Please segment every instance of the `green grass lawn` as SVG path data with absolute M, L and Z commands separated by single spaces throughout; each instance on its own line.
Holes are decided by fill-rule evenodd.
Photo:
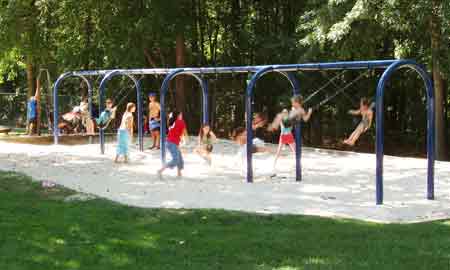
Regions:
M 38 183 L 32 183 L 28 177 L 12 173 L 0 172 L 0 270 L 26 269 L 41 270 L 60 269 L 131 269 L 135 270 L 148 269 L 285 269 L 428 269 L 450 269 L 450 222 L 444 221 L 410 225 L 384 225 L 341 219 L 332 219 L 304 216 L 272 215 L 268 216 L 216 210 L 177 210 L 143 209 L 124 206 L 102 199 L 98 199 L 85 202 L 64 202 L 63 198 L 74 192 L 59 188 L 48 190 L 41 188 Z

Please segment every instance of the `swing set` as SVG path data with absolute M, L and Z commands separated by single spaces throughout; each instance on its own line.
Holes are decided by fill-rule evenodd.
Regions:
M 209 122 L 208 85 L 208 75 L 215 74 L 251 74 L 245 90 L 246 123 L 247 135 L 247 163 L 247 173 L 246 178 L 249 183 L 253 182 L 253 163 L 251 147 L 253 138 L 252 122 L 254 89 L 258 80 L 266 74 L 274 72 L 280 74 L 289 81 L 294 96 L 302 93 L 296 73 L 305 71 L 348 70 L 367 70 L 351 82 L 345 85 L 334 93 L 312 107 L 316 109 L 330 101 L 338 95 L 343 93 L 355 83 L 374 70 L 384 70 L 376 88 L 375 106 L 376 118 L 376 204 L 383 204 L 383 198 L 384 117 L 383 100 L 386 85 L 396 70 L 407 68 L 417 72 L 424 82 L 427 96 L 427 199 L 434 200 L 435 124 L 434 116 L 435 110 L 433 85 L 430 77 L 422 66 L 412 60 L 377 60 L 375 61 L 358 61 L 277 65 L 192 68 L 158 69 L 132 69 L 89 71 L 79 71 L 64 73 L 56 81 L 53 88 L 54 118 L 54 143 L 58 144 L 59 138 L 58 125 L 58 90 L 62 81 L 69 77 L 77 77 L 85 81 L 88 85 L 89 107 L 92 108 L 92 85 L 87 77 L 94 76 L 102 76 L 99 88 L 99 112 L 103 111 L 105 89 L 107 82 L 116 76 L 125 76 L 132 80 L 136 92 L 139 150 L 143 152 L 143 117 L 141 85 L 136 75 L 165 75 L 160 91 L 161 119 L 167 119 L 166 99 L 170 83 L 175 77 L 182 75 L 189 75 L 194 77 L 200 85 L 202 92 L 202 121 L 205 125 Z M 302 141 L 301 130 L 301 123 L 295 125 L 296 155 L 296 181 L 302 181 L 301 150 Z M 161 139 L 161 162 L 165 164 L 166 154 L 165 146 L 167 123 L 162 120 L 160 129 Z M 338 74 L 304 100 L 306 102 L 339 79 L 342 74 Z M 103 155 L 105 151 L 104 130 L 100 129 L 100 150 Z

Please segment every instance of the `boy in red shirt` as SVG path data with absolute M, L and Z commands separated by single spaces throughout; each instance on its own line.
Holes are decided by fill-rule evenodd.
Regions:
M 182 171 L 184 168 L 184 162 L 181 151 L 180 152 L 179 145 L 182 137 L 185 131 L 186 127 L 183 117 L 181 112 L 172 112 L 169 118 L 169 124 L 168 122 L 169 129 L 168 134 L 166 140 L 166 146 L 172 157 L 172 160 L 165 164 L 158 172 L 159 177 L 161 177 L 164 170 L 168 168 L 171 169 L 177 166 L 178 172 L 177 174 L 180 178 L 182 175 Z

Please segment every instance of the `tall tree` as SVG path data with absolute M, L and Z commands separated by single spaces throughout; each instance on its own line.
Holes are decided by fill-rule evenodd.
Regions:
M 443 77 L 441 70 L 441 60 L 442 36 L 441 19 L 440 15 L 442 11 L 442 2 L 438 0 L 432 0 L 432 10 L 430 27 L 431 33 L 431 47 L 432 71 L 435 91 L 436 121 L 436 136 L 437 144 L 436 155 L 437 159 L 444 160 L 447 155 L 446 137 L 445 136 L 446 132 L 445 130 L 446 126 L 445 121 L 445 108 L 446 100 Z
M 176 79 L 176 106 L 178 111 L 185 111 L 186 96 L 185 89 L 185 84 L 184 77 L 182 76 L 177 76 Z M 176 66 L 179 67 L 184 67 L 185 65 L 185 41 L 183 33 L 182 34 L 181 32 L 177 34 L 176 39 Z
M 20 0 L 16 1 L 0 1 L 0 51 L 6 51 L 17 50 L 23 56 L 26 67 L 28 90 L 27 92 L 28 96 L 32 96 L 34 89 L 34 85 L 35 55 L 39 53 L 39 48 L 42 44 L 40 41 L 40 32 L 38 26 L 38 16 L 39 12 L 35 0 Z

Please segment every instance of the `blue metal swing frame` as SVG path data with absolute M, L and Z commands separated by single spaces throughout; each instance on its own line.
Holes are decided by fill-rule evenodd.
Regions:
M 291 83 L 293 95 L 301 94 L 300 84 L 295 74 L 300 71 L 384 69 L 384 72 L 379 80 L 376 91 L 376 204 L 383 204 L 383 170 L 384 148 L 384 112 L 383 107 L 385 86 L 395 71 L 405 68 L 415 70 L 424 81 L 427 97 L 427 199 L 434 200 L 434 173 L 435 151 L 435 108 L 434 87 L 430 77 L 422 66 L 412 60 L 376 60 L 374 61 L 363 61 L 316 63 L 280 65 L 246 66 L 195 68 L 158 69 L 131 69 L 69 72 L 61 75 L 54 84 L 53 94 L 54 104 L 54 143 L 58 145 L 58 90 L 62 81 L 70 77 L 77 77 L 83 79 L 88 84 L 89 102 L 89 108 L 92 113 L 92 85 L 86 76 L 104 76 L 99 86 L 99 110 L 103 111 L 104 90 L 107 82 L 113 77 L 118 75 L 127 76 L 135 82 L 137 98 L 139 150 L 143 152 L 143 124 L 142 95 L 139 80 L 135 79 L 134 75 L 166 75 L 160 90 L 161 119 L 166 119 L 166 109 L 165 102 L 171 80 L 180 75 L 189 75 L 194 77 L 199 83 L 202 90 L 202 97 L 203 123 L 209 123 L 208 90 L 208 84 L 205 75 L 211 74 L 242 73 L 253 73 L 247 85 L 245 105 L 246 109 L 247 149 L 247 182 L 253 182 L 252 144 L 253 132 L 251 125 L 253 111 L 252 104 L 256 82 L 267 73 L 275 72 L 284 76 Z M 302 181 L 301 150 L 301 124 L 297 124 L 295 129 L 296 147 L 296 181 Z M 166 154 L 165 143 L 167 126 L 166 121 L 161 121 L 161 162 L 165 164 Z M 100 147 L 102 155 L 104 152 L 104 133 L 100 132 Z

